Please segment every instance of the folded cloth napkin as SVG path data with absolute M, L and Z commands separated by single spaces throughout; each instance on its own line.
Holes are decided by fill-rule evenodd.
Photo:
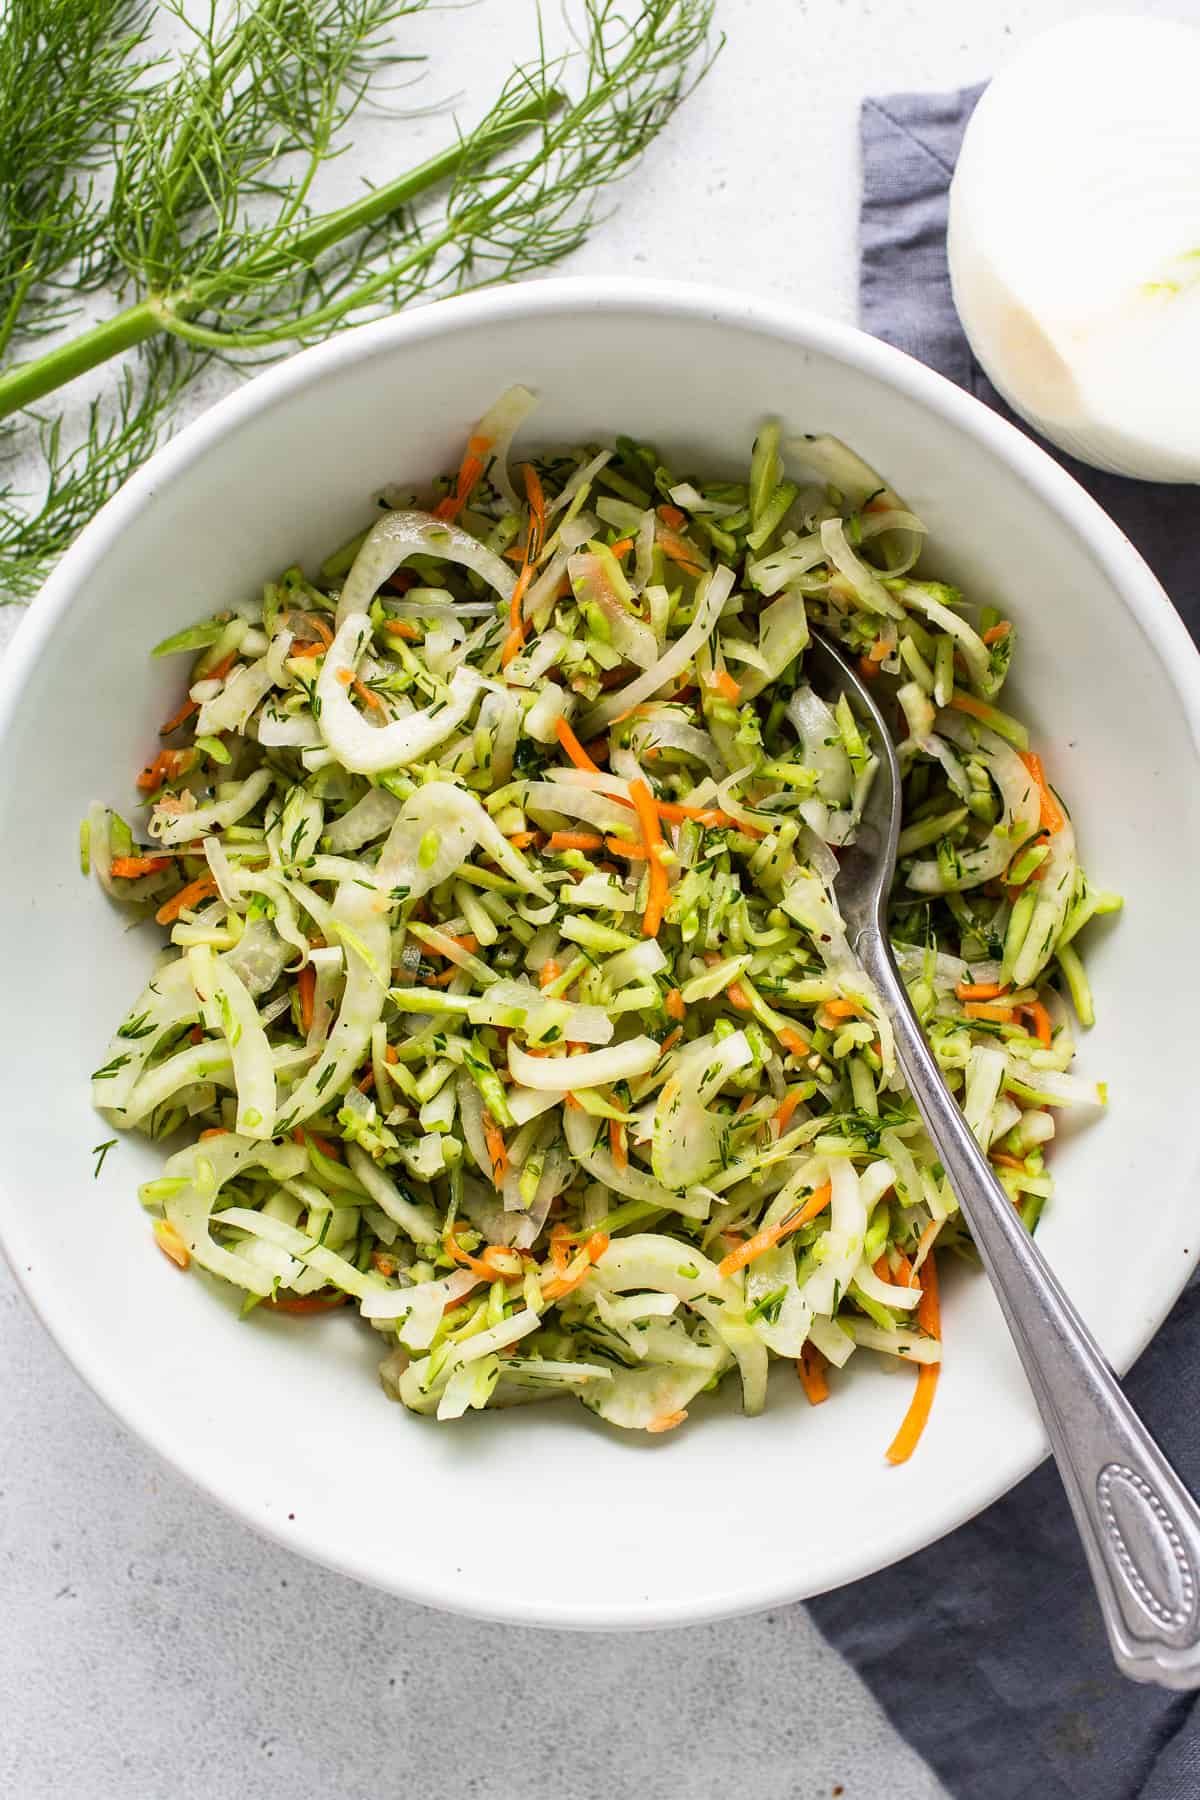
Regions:
M 1200 1800 L 1200 1699 L 1128 1682 L 1115 1672 L 1075 1529 L 1053 1464 L 1046 1464 L 983 1515 L 925 1551 L 873 1577 L 814 1600 L 810 1609 L 824 1634 L 858 1670 L 898 1729 L 936 1771 L 956 1800 Z M 865 100 L 862 116 L 861 322 L 866 329 L 919 357 L 1013 420 L 971 354 L 952 305 L 945 246 L 948 188 L 965 126 L 982 88 L 940 95 L 899 95 Z M 1059 457 L 1123 528 L 1153 566 L 1195 637 L 1200 635 L 1200 567 L 1193 544 L 1198 513 L 1196 488 L 1142 483 L 1106 475 Z M 1200 1421 L 1192 1397 L 1200 1370 L 1200 1287 L 1197 1278 L 1128 1379 L 1129 1393 L 1193 1490 L 1200 1493 Z

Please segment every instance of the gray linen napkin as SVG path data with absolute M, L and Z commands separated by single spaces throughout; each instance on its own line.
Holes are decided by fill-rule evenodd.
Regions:
M 883 1573 L 814 1600 L 810 1609 L 824 1634 L 861 1674 L 893 1722 L 959 1800 L 1200 1800 L 1200 1700 L 1126 1682 L 1113 1669 L 1081 1550 L 1053 1464 L 1043 1466 L 1001 1501 L 941 1542 Z M 948 186 L 967 121 L 982 88 L 940 95 L 899 95 L 865 100 L 862 116 L 861 322 L 865 328 L 933 366 L 1012 419 L 969 351 L 952 304 L 945 249 Z M 1200 637 L 1200 577 L 1194 539 L 1199 512 L 1196 488 L 1138 483 L 1098 473 L 1059 456 L 1134 541 L 1158 574 L 1195 637 Z M 1128 1391 L 1194 1491 L 1200 1491 L 1200 1421 L 1192 1398 L 1200 1371 L 1200 1285 L 1194 1280 L 1129 1378 Z

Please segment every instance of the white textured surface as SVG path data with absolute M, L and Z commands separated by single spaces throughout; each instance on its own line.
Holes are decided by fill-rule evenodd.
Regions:
M 591 1638 L 473 1625 L 382 1597 L 258 1542 L 155 1462 L 117 1427 L 58 1355 L 0 1267 L 0 1575 L 6 1622 L 0 1637 L 0 1792 L 29 1800 L 74 1793 L 90 1800 L 350 1799 L 374 1790 L 457 1800 L 624 1800 L 706 1800 L 734 1785 L 762 1800 L 815 1800 L 843 1785 L 847 1800 L 938 1800 L 940 1785 L 893 1733 L 853 1675 L 821 1644 L 801 1609 L 669 1634 Z M 945 87 L 981 78 L 1034 28 L 1087 12 L 1131 9 L 1069 0 L 1004 0 L 992 7 L 925 0 L 718 0 L 729 44 L 714 73 L 621 197 L 621 210 L 573 261 L 572 272 L 646 272 L 724 281 L 846 318 L 854 316 L 857 106 L 863 91 Z M 437 55 L 439 90 L 462 87 L 465 113 L 482 105 L 533 23 L 528 0 L 483 0 L 467 14 L 431 14 L 408 29 Z M 446 121 L 431 119 L 409 128 L 421 151 L 445 139 Z M 1195 0 L 1146 6 L 1141 10 L 1194 18 Z M 736 1556 L 736 1520 L 714 1554 Z M 0 640 L 16 621 L 0 614 Z

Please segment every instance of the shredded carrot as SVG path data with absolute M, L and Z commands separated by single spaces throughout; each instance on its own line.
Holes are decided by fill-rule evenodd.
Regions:
M 726 668 L 715 672 L 707 684 L 711 690 L 716 692 L 732 704 L 737 704 L 741 697 L 741 690 L 739 685 Z
M 302 645 L 289 651 L 289 660 L 301 660 L 314 659 L 325 654 L 326 647 L 321 641 L 317 640 Z M 344 685 L 348 683 L 349 675 L 348 671 L 343 670 L 339 676 Z
M 672 504 L 663 503 L 657 509 L 659 518 L 669 527 L 674 530 L 680 530 L 686 523 L 686 514 Z
M 643 934 L 648 937 L 656 937 L 661 926 L 669 893 L 669 884 L 666 868 L 662 859 L 663 840 L 660 822 L 654 799 L 646 783 L 639 778 L 630 782 L 630 793 L 642 830 L 642 836 L 648 851 L 649 893 L 643 921 Z
M 802 1098 L 802 1090 L 797 1087 L 788 1092 L 774 1115 L 775 1122 L 780 1136 L 785 1132 L 796 1108 Z
M 448 942 L 468 953 L 473 954 L 479 949 L 479 941 L 474 934 L 469 933 L 457 936 L 450 934 L 443 934 Z M 445 957 L 448 952 L 433 946 L 425 946 L 423 954 Z
M 724 1277 L 731 1275 L 751 1261 L 773 1248 L 786 1236 L 802 1227 L 818 1216 L 831 1199 L 831 1185 L 827 1182 L 819 1188 L 795 1211 L 778 1224 L 762 1229 L 729 1253 L 718 1265 L 718 1273 Z
M 809 1045 L 799 1032 L 789 1027 L 777 1030 L 775 1036 L 786 1051 L 798 1057 L 803 1055 L 809 1050 Z
M 509 624 L 510 628 L 501 651 L 501 666 L 506 668 L 520 651 L 525 641 L 526 627 L 523 615 L 523 600 L 532 579 L 532 567 L 527 561 L 521 571 L 513 590 L 510 602 Z
M 672 988 L 665 997 L 664 1007 L 669 1017 L 681 1021 L 686 1015 L 686 1008 L 680 988 Z
M 322 1135 L 298 1125 L 293 1132 L 293 1141 L 302 1146 L 310 1144 L 328 1159 L 340 1162 L 342 1158 L 340 1146 Z
M 346 1302 L 349 1296 L 343 1292 L 330 1295 L 285 1295 L 267 1299 L 263 1302 L 270 1310 L 295 1315 L 318 1315 L 334 1310 Z
M 835 1019 L 842 1020 L 857 1017 L 861 1011 L 859 1003 L 841 998 L 835 998 L 825 1002 L 823 1010 Z
M 1040 757 L 1033 752 L 1019 752 L 1020 759 L 1039 789 L 1040 827 L 1053 836 L 1065 826 L 1066 819 L 1046 779 Z
M 998 1166 L 1015 1170 L 1025 1173 L 1026 1169 L 1024 1161 L 1007 1153 L 993 1150 L 988 1153 L 992 1163 Z
M 176 715 L 160 728 L 159 736 L 168 736 L 186 721 L 191 715 L 199 710 L 198 703 L 192 700 L 189 695 Z M 237 659 L 237 652 L 233 651 L 202 678 L 208 680 L 224 679 Z
M 553 1227 L 550 1236 L 550 1250 L 552 1266 L 556 1275 L 560 1277 L 565 1274 L 571 1260 L 571 1234 L 566 1226 L 561 1224 Z
M 172 859 L 166 856 L 115 856 L 110 866 L 110 874 L 115 878 L 132 879 L 159 872 L 169 867 Z
M 923 1363 L 918 1366 L 916 1389 L 905 1419 L 886 1453 L 887 1460 L 895 1465 L 905 1462 L 913 1454 L 927 1423 L 940 1372 L 940 1364 Z M 938 1284 L 934 1256 L 930 1254 L 922 1271 L 922 1297 L 917 1309 L 917 1324 L 927 1335 L 940 1340 L 940 1314 Z
M 986 722 L 991 715 L 991 709 L 983 702 L 968 694 L 955 691 L 950 702 L 951 708 L 981 719 Z
M 203 1130 L 199 1135 L 201 1141 L 225 1135 L 229 1135 L 227 1129 L 222 1127 L 211 1127 Z
M 566 719 L 560 716 L 555 723 L 555 731 L 561 747 L 570 760 L 576 767 L 591 773 L 602 773 L 598 767 L 582 746 Z
M 1044 1048 L 1050 1048 L 1052 1044 L 1052 1024 L 1048 1010 L 1040 1000 L 1020 1004 L 1013 1010 L 1019 1015 L 1028 1015 L 1032 1023 L 1037 1038 Z
M 682 1409 L 659 1415 L 654 1418 L 646 1425 L 645 1430 L 650 1434 L 663 1434 L 676 1428 L 687 1419 L 688 1413 L 686 1409 Z
M 159 1248 L 180 1269 L 185 1270 L 189 1267 L 191 1259 L 190 1254 L 183 1240 L 176 1229 L 168 1220 L 154 1220 L 153 1227 L 154 1235 Z
M 300 971 L 297 981 L 302 1026 L 306 1034 L 310 1031 L 313 1023 L 316 977 L 316 973 L 313 964 L 309 963 Z
M 1007 637 L 1012 629 L 1011 623 L 1007 621 L 1002 621 L 987 629 L 982 635 L 982 640 L 986 646 L 991 646 Z
M 963 1009 L 965 1017 L 999 1023 L 1016 1023 L 1016 1013 L 1012 1007 L 995 1002 L 967 1002 Z
M 881 672 L 879 665 L 866 655 L 857 658 L 857 668 L 859 673 L 864 679 L 869 681 L 877 679 Z
M 380 710 L 383 704 L 377 695 L 356 674 L 353 679 L 353 686 L 355 691 L 364 704 L 373 709 Z
M 619 1171 L 628 1169 L 628 1154 L 625 1127 L 619 1120 L 611 1119 L 608 1121 L 610 1148 L 614 1163 Z
M 153 761 L 145 766 L 139 773 L 136 784 L 140 792 L 151 792 L 189 767 L 193 758 L 193 752 L 165 749 L 160 751 Z
M 693 807 L 673 802 L 659 801 L 658 806 L 660 817 L 672 824 L 692 819 L 706 827 L 721 828 L 735 828 L 750 837 L 761 837 L 765 834 L 755 826 L 743 824 L 728 813 L 718 809 Z
M 692 575 L 699 576 L 704 572 L 704 564 L 699 552 L 689 541 L 681 537 L 673 530 L 664 527 L 659 529 L 656 535 L 657 542 L 666 557 Z
M 334 640 L 333 634 L 319 614 L 310 612 L 302 615 L 305 623 L 315 632 L 325 648 L 331 647 Z
M 969 983 L 961 981 L 955 987 L 956 997 L 962 1000 L 982 1001 L 996 999 L 1010 991 L 1010 983 Z
M 509 1247 L 500 1245 L 489 1245 L 483 1250 L 479 1260 L 483 1266 L 489 1269 L 493 1280 L 515 1281 L 522 1276 L 521 1254 Z
M 830 1391 L 826 1374 L 826 1359 L 814 1345 L 806 1342 L 796 1363 L 798 1375 L 811 1405 L 819 1405 L 828 1399 Z
M 610 1240 L 607 1234 L 594 1231 L 581 1247 L 580 1253 L 572 1260 L 569 1255 L 570 1236 L 565 1227 L 556 1226 L 551 1235 L 551 1251 L 555 1261 L 556 1275 L 550 1282 L 541 1284 L 543 1299 L 548 1302 L 560 1299 L 580 1285 L 592 1267 L 608 1249 Z
M 551 957 L 543 964 L 539 974 L 539 986 L 544 989 L 556 981 L 562 972 L 559 964 Z
M 421 634 L 416 626 L 409 621 L 401 620 L 385 620 L 384 625 L 384 630 L 409 642 L 420 641 Z
M 868 660 L 875 664 L 882 663 L 887 657 L 891 648 L 885 638 L 878 638 L 867 654 Z
M 642 861 L 647 860 L 649 853 L 646 845 L 642 842 L 624 839 L 611 835 L 603 841 L 610 854 L 632 861 Z
M 587 851 L 601 848 L 604 840 L 600 834 L 574 830 L 554 831 L 547 840 L 546 849 L 551 852 L 562 850 L 574 850 Z
M 915 1285 L 912 1279 L 912 1266 L 907 1257 L 900 1252 L 896 1253 L 897 1259 L 894 1271 L 889 1261 L 887 1252 L 883 1252 L 873 1265 L 873 1272 L 878 1279 L 891 1285 L 910 1287 Z
M 917 1249 L 912 1266 L 914 1274 L 918 1273 L 922 1265 L 928 1256 L 941 1229 L 943 1221 L 939 1219 L 931 1219 L 922 1232 L 918 1241 Z
M 399 1054 L 396 1046 L 389 1043 L 385 1047 L 385 1061 L 389 1064 L 396 1064 L 399 1059 Z
M 371 1258 L 372 1266 L 387 1279 L 395 1275 L 399 1266 L 394 1258 L 377 1249 L 372 1252 Z
M 452 1261 L 468 1269 L 478 1277 L 490 1283 L 498 1278 L 490 1264 L 482 1258 L 475 1257 L 459 1243 L 458 1236 L 461 1231 L 472 1229 L 469 1222 L 459 1218 L 446 1232 L 443 1238 L 443 1245 Z
M 739 982 L 732 982 L 726 990 L 726 994 L 732 1006 L 741 1011 L 752 1011 L 752 1004 Z
M 155 915 L 157 922 L 164 925 L 174 922 L 183 910 L 194 906 L 217 892 L 216 882 L 211 874 L 205 873 L 189 883 L 161 905 Z
M 424 977 L 421 984 L 436 988 L 446 986 L 454 980 L 459 971 L 457 965 L 453 965 L 438 976 Z
M 610 548 L 613 555 L 619 562 L 634 548 L 634 540 L 630 537 L 625 537 L 613 543 Z
M 485 468 L 484 458 L 492 446 L 492 440 L 485 436 L 472 436 L 468 442 L 467 449 L 458 472 L 454 493 L 446 496 L 434 508 L 435 516 L 452 522 L 466 505 Z
M 676 1046 L 683 1035 L 682 1026 L 677 1026 L 662 1042 L 660 1046 L 661 1055 L 665 1055 Z
M 159 729 L 159 736 L 165 736 L 170 735 L 177 729 L 193 714 L 199 711 L 199 705 L 188 697 L 184 702 L 179 711 Z
M 527 848 L 533 843 L 537 834 L 531 830 L 525 830 L 510 835 L 507 840 L 513 848 L 520 849 Z
M 498 1188 L 502 1185 L 508 1166 L 507 1146 L 499 1127 L 485 1111 L 483 1118 L 483 1129 L 491 1165 L 494 1185 Z

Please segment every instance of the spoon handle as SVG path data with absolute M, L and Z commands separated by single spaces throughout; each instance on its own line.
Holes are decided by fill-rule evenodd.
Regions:
M 1034 1393 L 1084 1547 L 1117 1666 L 1130 1678 L 1181 1690 L 1200 1688 L 1200 1509 L 1122 1391 L 1117 1377 L 997 1180 L 945 1082 L 916 1018 L 884 932 L 872 925 L 859 934 L 854 950 L 876 984 L 894 1029 L 899 1065 L 955 1192 L 996 1293 Z

